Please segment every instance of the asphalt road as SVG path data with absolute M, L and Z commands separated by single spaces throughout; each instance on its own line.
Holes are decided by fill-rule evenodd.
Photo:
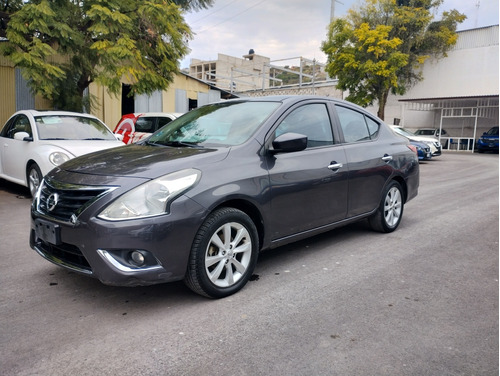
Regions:
M 51 265 L 28 247 L 29 200 L 25 189 L 0 179 L 0 375 L 93 375 L 482 375 L 499 375 L 498 315 L 499 271 L 499 156 L 449 152 L 421 166 L 420 196 L 407 204 L 400 229 L 390 235 L 374 233 L 362 222 L 262 254 L 251 282 L 237 294 L 223 300 L 211 300 L 195 295 L 181 283 L 131 288 L 110 287 Z

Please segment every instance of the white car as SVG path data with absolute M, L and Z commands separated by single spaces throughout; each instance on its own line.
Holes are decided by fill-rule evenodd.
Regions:
M 448 141 L 450 137 L 446 130 L 445 129 L 441 129 L 441 133 L 439 128 L 420 128 L 415 131 L 415 135 L 419 136 L 434 137 L 440 141 L 445 149 L 449 148 L 448 147 Z M 443 143 L 442 141 L 444 141 L 444 145 Z
M 114 130 L 114 133 L 123 136 L 123 142 L 127 144 L 135 143 L 147 137 L 165 125 L 182 115 L 182 113 L 160 113 L 151 112 L 147 113 L 135 113 L 123 115 Z
M 433 157 L 441 155 L 442 150 L 442 146 L 436 138 L 432 137 L 428 137 L 416 135 L 412 133 L 400 126 L 390 125 L 391 129 L 398 134 L 399 134 L 411 141 L 422 142 L 430 146 Z
M 42 179 L 50 170 L 68 160 L 81 155 L 96 151 L 125 145 L 111 131 L 108 127 L 95 116 L 71 112 L 51 111 L 21 110 L 12 115 L 0 131 L 0 178 L 28 187 L 32 196 L 34 197 Z

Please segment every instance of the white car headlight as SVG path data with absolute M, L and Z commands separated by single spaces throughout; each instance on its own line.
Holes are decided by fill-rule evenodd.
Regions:
M 58 166 L 65 162 L 69 160 L 70 158 L 68 155 L 62 152 L 54 152 L 49 155 L 49 160 L 53 165 Z
M 195 185 L 201 176 L 201 171 L 194 169 L 187 169 L 166 175 L 141 185 L 119 197 L 103 210 L 98 216 L 102 219 L 114 221 L 143 218 L 168 213 L 170 203 L 180 195 Z

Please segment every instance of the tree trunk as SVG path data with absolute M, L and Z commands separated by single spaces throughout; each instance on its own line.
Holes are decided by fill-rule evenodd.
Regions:
M 377 114 L 377 115 L 381 120 L 385 121 L 385 107 L 387 102 L 389 91 L 390 90 L 387 90 L 385 91 L 379 95 L 378 101 L 379 107 Z

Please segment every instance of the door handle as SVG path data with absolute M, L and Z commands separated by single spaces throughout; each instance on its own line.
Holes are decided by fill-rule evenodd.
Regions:
M 343 167 L 343 165 L 342 163 L 338 163 L 334 161 L 328 166 L 328 170 L 329 169 L 333 171 L 336 171 Z
M 389 162 L 393 160 L 393 157 L 390 155 L 386 155 L 388 154 L 384 155 L 384 157 L 382 157 L 382 160 L 385 162 Z

